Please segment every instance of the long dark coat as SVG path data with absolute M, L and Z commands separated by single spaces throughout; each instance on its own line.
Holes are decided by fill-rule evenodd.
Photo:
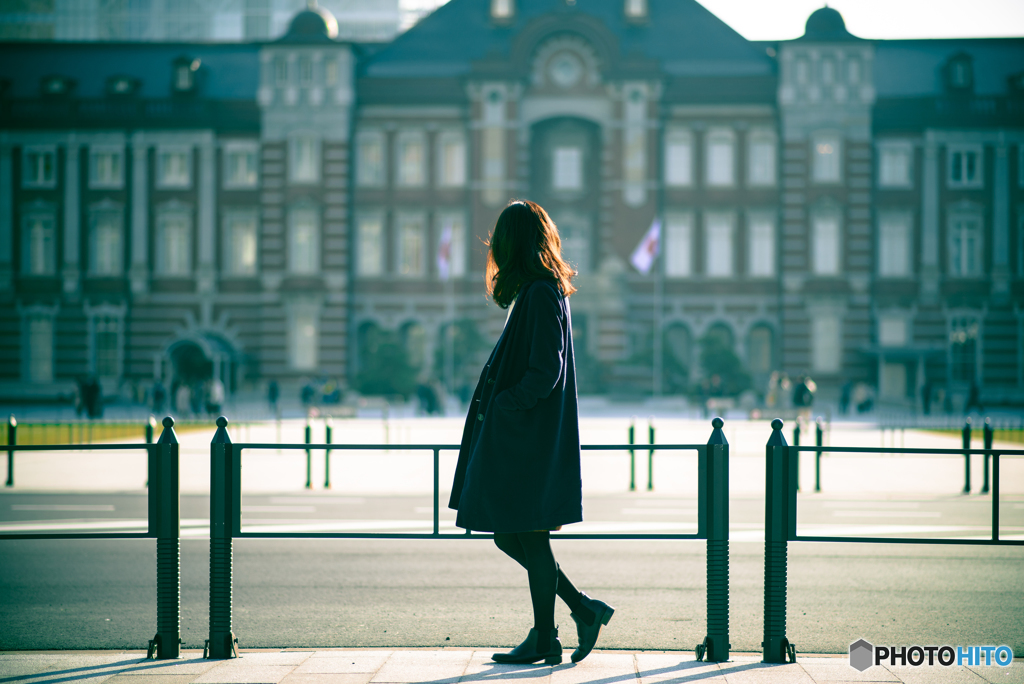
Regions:
M 456 525 L 465 529 L 506 533 L 550 529 L 582 520 L 582 505 L 577 395 L 569 304 L 554 282 L 539 280 L 523 285 L 504 329 L 482 373 L 471 403 L 463 434 L 449 507 L 458 510 Z

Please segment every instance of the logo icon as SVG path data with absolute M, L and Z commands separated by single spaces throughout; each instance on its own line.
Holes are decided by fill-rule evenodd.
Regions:
M 864 639 L 860 639 L 850 644 L 849 651 L 849 665 L 862 673 L 873 665 L 873 655 L 874 647 Z

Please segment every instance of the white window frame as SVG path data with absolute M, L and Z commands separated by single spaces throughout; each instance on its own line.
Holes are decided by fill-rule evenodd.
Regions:
M 160 189 L 188 189 L 192 187 L 193 165 L 193 156 L 192 147 L 187 145 L 161 145 L 157 147 L 156 164 L 156 187 Z M 180 177 L 168 177 L 163 159 L 170 155 L 184 155 L 184 174 Z
M 259 273 L 260 242 L 259 236 L 260 228 L 258 212 L 254 209 L 246 208 L 226 208 L 222 214 L 224 246 L 222 261 L 224 274 L 229 277 L 252 277 Z M 240 232 L 236 234 L 236 227 L 244 223 L 252 224 L 252 234 L 253 262 L 251 266 L 246 266 L 240 256 L 241 246 L 238 241 L 241 237 Z
M 364 130 L 359 132 L 356 138 L 356 187 L 380 188 L 386 186 L 387 174 L 387 138 L 383 131 L 373 130 Z M 367 160 L 366 149 L 372 146 L 376 146 L 378 155 L 378 166 L 375 173 L 370 173 L 374 170 Z
M 948 223 L 948 274 L 954 278 L 979 278 L 984 276 L 984 236 L 985 226 L 984 215 L 981 210 L 959 209 L 954 209 L 949 212 Z M 956 259 L 958 252 L 955 246 L 958 234 L 957 222 L 969 222 L 974 223 L 976 227 L 974 231 L 976 240 L 974 247 L 974 256 L 973 263 L 968 263 L 968 258 L 960 248 L 960 264 Z
M 89 370 L 100 378 L 111 379 L 117 379 L 123 376 L 124 368 L 124 310 L 108 305 L 102 305 L 93 309 L 88 309 L 89 359 Z M 115 336 L 115 349 L 114 374 L 102 374 L 99 365 L 99 353 L 98 336 L 100 332 L 113 332 Z M 114 329 L 102 331 L 98 328 L 112 324 Z M 100 325 L 101 320 L 105 325 Z
M 843 274 L 843 239 L 844 231 L 841 210 L 820 210 L 811 213 L 811 270 L 814 275 L 822 277 L 835 277 Z M 824 247 L 824 242 L 819 234 L 818 221 L 834 220 L 836 226 L 834 264 L 834 270 L 831 265 L 832 257 L 828 256 L 828 264 L 825 259 Z
M 724 211 L 709 211 L 704 214 L 704 267 L 706 278 L 730 278 L 735 275 L 736 233 L 736 216 L 734 212 Z M 713 225 L 726 228 L 719 237 L 724 237 L 725 241 L 718 245 L 712 232 Z M 725 255 L 716 255 L 713 250 L 719 247 L 724 247 Z M 716 258 L 725 260 L 721 265 L 717 263 Z
M 747 216 L 747 276 L 751 278 L 774 278 L 776 274 L 776 214 L 770 210 L 750 211 Z M 761 239 L 765 236 L 755 235 L 755 226 L 767 227 L 767 239 Z M 757 233 L 763 232 L 759 227 Z M 766 244 L 758 244 L 759 240 Z
M 584 152 L 580 145 L 561 145 L 552 148 L 551 165 L 551 190 L 557 192 L 580 192 L 584 190 L 584 181 L 585 173 L 583 167 Z
M 444 188 L 458 188 L 466 186 L 468 166 L 466 138 L 460 131 L 443 131 L 437 135 L 436 145 L 437 149 L 435 154 L 437 168 L 436 175 L 438 186 Z M 454 148 L 454 165 L 452 169 L 448 168 L 450 148 Z
M 259 187 L 260 175 L 260 147 L 257 141 L 230 141 L 223 144 L 222 151 L 223 166 L 222 173 L 222 184 L 224 189 L 236 190 L 241 189 L 255 189 Z M 233 166 L 232 162 L 235 155 L 251 155 L 253 163 L 251 180 L 240 180 L 233 177 Z
M 400 131 L 396 136 L 395 147 L 395 160 L 396 186 L 403 188 L 421 188 L 426 186 L 428 181 L 427 144 L 426 137 L 423 131 L 415 130 Z M 421 158 L 415 166 L 405 164 L 404 156 L 408 145 L 418 145 L 420 150 Z
M 967 145 L 959 144 L 947 146 L 947 186 L 951 188 L 964 189 L 984 188 L 984 147 L 979 144 Z M 976 171 L 974 179 L 966 179 L 966 173 L 968 168 L 967 159 L 968 154 L 976 154 Z M 956 157 L 959 153 L 960 157 L 960 167 L 961 177 L 959 181 L 954 179 L 954 173 L 956 162 Z
M 908 189 L 913 187 L 913 145 L 909 142 L 887 142 L 878 145 L 878 187 L 883 188 L 891 188 Z M 886 155 L 898 153 L 905 155 L 906 163 L 906 173 L 903 179 L 886 178 Z
M 48 203 L 34 202 L 22 208 L 21 221 L 21 251 L 22 255 L 20 275 L 32 277 L 51 277 L 57 274 L 57 249 L 58 231 L 57 212 L 55 207 Z M 36 217 L 49 221 L 50 227 L 48 236 L 44 231 L 41 257 L 42 261 L 40 270 L 35 268 L 36 261 L 33 240 L 30 229 L 31 220 Z
M 693 259 L 694 213 L 689 211 L 674 211 L 666 214 L 664 247 L 665 261 L 665 276 L 672 278 L 690 278 L 693 274 Z
M 301 204 L 288 209 L 288 231 L 287 258 L 288 272 L 294 275 L 307 276 L 319 274 L 321 270 L 321 217 L 319 208 L 309 204 Z M 305 253 L 301 252 L 299 242 L 302 232 L 298 222 L 305 218 L 311 218 L 309 234 L 309 251 Z
M 89 146 L 89 188 L 94 189 L 120 189 L 124 187 L 125 169 L 125 153 L 123 145 L 98 144 Z M 117 168 L 113 178 L 106 179 L 99 178 L 100 164 L 100 158 L 107 155 L 117 159 Z
M 705 185 L 710 188 L 730 188 L 736 186 L 736 134 L 731 128 L 713 128 L 708 130 L 705 139 L 705 161 L 704 166 Z M 728 148 L 728 170 L 727 177 L 718 178 L 713 175 L 715 159 L 713 153 L 713 148 L 726 144 Z
M 124 208 L 119 204 L 111 202 L 102 202 L 90 208 L 88 220 L 89 230 L 89 275 L 96 277 L 114 278 L 123 276 L 124 271 L 125 249 L 125 231 Z M 117 239 L 113 255 L 104 255 L 101 250 L 101 221 L 107 217 L 114 217 L 116 221 Z M 107 268 L 104 263 L 108 256 L 113 256 L 112 268 Z
M 308 133 L 297 133 L 288 139 L 288 177 L 291 185 L 305 185 L 318 183 L 321 177 L 322 141 L 318 136 Z M 304 168 L 302 163 L 302 146 L 309 143 L 309 168 Z
M 811 316 L 811 352 L 812 370 L 817 373 L 832 374 L 840 372 L 842 368 L 843 347 L 842 342 L 842 320 L 840 316 L 835 314 L 828 315 L 818 312 Z
M 356 259 L 355 266 L 357 275 L 362 278 L 375 278 L 384 276 L 386 272 L 386 241 L 387 231 L 386 216 L 383 211 L 363 211 L 356 214 Z M 366 237 L 368 233 L 363 226 L 377 225 L 378 243 L 375 249 L 371 249 L 367 244 Z
M 878 250 L 877 259 L 879 278 L 909 278 L 913 276 L 913 241 L 914 236 L 913 223 L 913 213 L 908 210 L 888 210 L 879 212 L 878 221 L 878 236 L 875 241 Z M 889 227 L 900 224 L 904 232 L 903 243 L 904 262 L 901 266 L 895 262 L 895 253 L 891 242 L 894 238 L 888 237 Z
M 671 187 L 692 187 L 694 180 L 693 166 L 694 162 L 694 135 L 689 129 L 680 127 L 671 127 L 666 131 L 664 145 L 664 174 L 666 186 Z
M 32 306 L 21 310 L 22 352 L 22 377 L 25 382 L 37 384 L 54 382 L 56 361 L 55 355 L 56 321 L 56 307 L 48 307 Z M 33 339 L 32 329 L 33 321 L 47 322 L 49 330 L 49 340 Z M 42 362 L 47 372 L 40 374 L 35 373 L 37 361 Z
M 747 183 L 749 187 L 775 187 L 777 180 L 777 159 L 778 151 L 777 136 L 769 129 L 756 129 L 751 131 L 747 137 Z M 768 170 L 765 178 L 759 178 L 755 172 L 755 147 L 765 145 L 769 146 Z
M 155 275 L 159 277 L 172 278 L 190 277 L 192 273 L 194 220 L 191 208 L 184 205 L 174 204 L 158 207 L 155 222 L 157 239 L 156 244 L 157 249 Z M 184 265 L 180 268 L 169 260 L 167 225 L 169 219 L 184 217 L 185 231 Z
M 414 279 L 426 277 L 427 271 L 426 265 L 427 253 L 429 249 L 428 244 L 426 213 L 421 211 L 401 211 L 396 213 L 395 227 L 395 267 L 394 271 L 397 277 L 405 279 Z M 409 227 L 414 225 L 419 225 L 420 253 L 416 263 L 412 263 L 412 268 L 402 270 L 407 261 L 406 245 L 406 234 Z
M 320 333 L 320 311 L 317 305 L 304 302 L 294 302 L 288 308 L 288 359 L 289 365 L 293 370 L 312 371 L 318 369 L 319 359 Z M 304 343 L 300 336 L 312 337 L 312 346 L 305 350 L 309 352 L 308 358 L 300 358 L 300 354 L 304 351 L 302 347 Z
M 22 188 L 34 188 L 41 189 L 56 188 L 57 176 L 57 165 L 58 161 L 56 145 L 25 145 L 22 150 L 21 182 Z M 38 179 L 35 174 L 30 177 L 28 170 L 30 166 L 29 159 L 31 155 L 49 155 L 51 159 L 51 177 Z
M 452 234 L 450 255 L 449 278 L 454 279 L 463 278 L 467 274 L 468 236 L 468 224 L 465 211 L 459 209 L 439 210 L 435 216 L 435 245 L 434 254 L 439 255 L 441 237 L 446 224 L 452 225 Z M 439 270 L 437 276 L 441 276 Z
M 843 143 L 840 133 L 829 131 L 821 131 L 813 135 L 811 145 L 812 171 L 811 175 L 813 183 L 821 185 L 838 184 L 843 183 Z M 825 155 L 836 155 L 831 160 Z

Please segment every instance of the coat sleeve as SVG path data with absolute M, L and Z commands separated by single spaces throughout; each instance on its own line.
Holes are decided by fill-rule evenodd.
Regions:
M 528 343 L 528 367 L 521 380 L 496 396 L 495 401 L 502 408 L 508 410 L 524 410 L 532 408 L 538 401 L 547 397 L 557 385 L 563 374 L 565 358 L 565 339 L 564 328 L 566 321 L 558 296 L 552 287 L 539 283 L 530 288 L 528 305 L 525 309 L 523 337 Z

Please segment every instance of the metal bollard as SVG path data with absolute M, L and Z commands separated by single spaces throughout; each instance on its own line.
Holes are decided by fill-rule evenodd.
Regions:
M 150 533 L 155 533 L 157 541 L 157 633 L 149 643 L 147 658 L 155 655 L 157 659 L 174 659 L 179 657 L 181 640 L 180 623 L 180 524 L 179 445 L 173 429 L 174 421 L 171 417 L 164 417 L 163 422 L 164 429 L 156 445 L 149 447 L 151 474 L 156 476 L 150 495 Z
M 766 448 L 766 484 L 764 614 L 763 662 L 772 663 L 785 662 L 788 654 L 791 662 L 795 662 L 795 648 L 786 638 L 787 542 L 795 533 L 796 487 L 796 459 L 791 457 L 791 452 L 782 433 L 783 421 L 775 418 L 772 422 L 773 431 Z
M 635 453 L 633 449 L 629 449 L 630 459 L 630 478 L 629 491 L 635 491 Z M 628 442 L 631 446 L 635 444 L 635 417 L 632 417 L 628 432 Z
M 962 448 L 964 449 L 965 467 L 965 484 L 962 494 L 969 494 L 971 489 L 971 484 L 970 480 L 971 472 L 971 464 L 970 466 L 971 457 L 969 449 L 971 448 L 971 417 L 966 418 L 962 434 Z
M 816 421 L 816 447 L 818 447 L 815 453 L 815 492 L 817 493 L 821 491 L 820 479 L 820 472 L 822 452 L 821 448 L 823 444 L 823 434 L 822 419 L 819 417 Z
M 8 424 L 7 442 L 9 447 L 13 447 L 17 445 L 17 421 L 14 415 L 9 415 Z M 4 486 L 14 487 L 14 448 L 8 448 L 7 452 L 8 470 L 7 479 Z
M 983 481 L 980 493 L 986 495 L 989 491 L 989 482 L 990 454 L 987 453 L 983 455 Z M 991 450 L 993 442 L 994 434 L 990 418 L 986 418 L 983 426 L 984 446 L 985 450 Z
M 706 601 L 707 617 L 707 634 L 703 643 L 697 646 L 697 659 L 712 662 L 723 662 L 728 660 L 731 646 L 729 635 L 729 445 L 722 430 L 724 422 L 720 417 L 715 417 L 712 422 L 714 428 L 706 449 L 699 457 L 699 503 L 699 532 L 703 532 L 707 540 L 707 597 Z
M 647 491 L 653 491 L 653 459 L 655 451 L 652 448 L 648 450 L 648 478 Z M 649 445 L 653 446 L 655 443 L 655 429 L 653 423 L 653 416 L 649 420 Z
M 330 461 L 331 449 L 325 449 L 325 474 L 324 489 L 331 489 L 330 474 Z M 332 421 L 330 417 L 326 418 L 325 435 L 325 443 L 332 444 Z
M 228 420 L 222 416 L 217 419 L 217 431 L 211 443 L 210 536 L 210 584 L 209 637 L 204 650 L 204 658 L 223 659 L 238 657 L 237 642 L 232 629 L 233 576 L 233 535 L 239 525 L 233 513 L 240 510 L 232 504 L 241 498 L 235 494 L 240 492 L 240 463 L 226 428 Z
M 306 459 L 306 478 L 305 489 L 312 489 L 311 464 L 311 451 L 308 447 L 305 449 Z M 311 435 L 311 424 L 307 422 L 304 436 L 306 445 L 312 444 Z

